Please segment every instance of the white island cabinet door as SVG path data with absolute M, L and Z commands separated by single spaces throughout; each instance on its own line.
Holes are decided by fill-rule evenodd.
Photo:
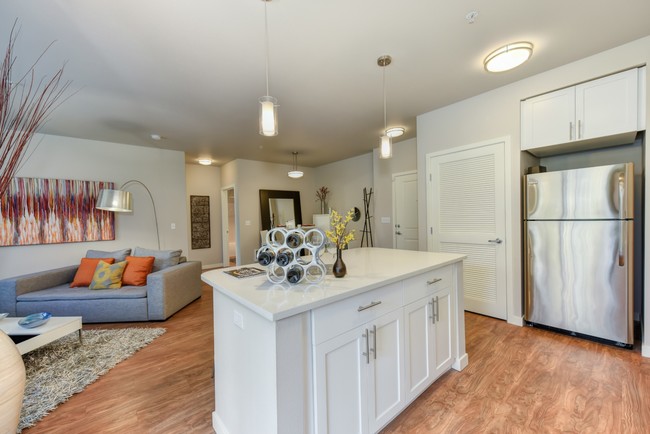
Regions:
M 315 379 L 314 383 L 315 391 L 315 422 L 317 434 L 336 434 L 340 433 L 363 434 L 368 432 L 367 419 L 367 378 L 366 367 L 368 358 L 364 354 L 368 350 L 369 340 L 366 336 L 367 328 L 363 325 L 320 344 L 315 347 Z
M 455 307 L 451 293 L 450 288 L 446 288 L 435 293 L 433 306 L 435 319 L 435 351 L 435 366 L 433 374 L 433 381 L 447 371 L 452 365 L 454 361 L 454 354 L 456 353 L 455 342 L 453 331 L 455 327 L 454 321 L 453 310 Z
M 369 399 L 369 432 L 374 433 L 378 431 L 398 414 L 403 408 L 404 397 L 403 364 L 404 357 L 403 344 L 403 310 L 399 309 L 377 319 L 368 326 L 371 352 L 370 363 L 367 364 L 369 379 L 368 383 L 369 387 L 368 395 Z
M 433 378 L 433 369 L 435 357 L 434 351 L 435 345 L 435 337 L 432 310 L 432 297 L 425 297 L 404 307 L 405 327 L 406 377 L 406 401 L 411 401 L 421 394 L 431 383 Z

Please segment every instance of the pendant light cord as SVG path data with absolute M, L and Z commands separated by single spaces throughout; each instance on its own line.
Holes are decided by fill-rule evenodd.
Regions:
M 382 77 L 383 97 L 384 118 L 384 135 L 387 127 L 387 120 L 386 99 L 386 93 L 385 78 L 386 66 L 382 66 Z
M 266 80 L 266 95 L 268 96 L 270 95 L 269 90 L 269 36 L 268 27 L 267 8 L 267 4 L 269 0 L 264 0 L 265 30 L 265 40 L 266 62 L 265 66 Z

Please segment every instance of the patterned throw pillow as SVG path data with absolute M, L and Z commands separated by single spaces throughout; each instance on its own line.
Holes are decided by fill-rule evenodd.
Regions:
M 94 273 L 100 260 L 112 264 L 116 261 L 112 257 L 110 258 L 82 258 L 72 283 L 71 282 L 70 287 L 88 287 L 90 284 L 94 275 Z
M 127 263 L 126 261 L 118 262 L 114 264 L 109 264 L 103 261 L 99 261 L 99 262 L 93 276 L 89 289 L 116 289 L 121 287 L 122 276 Z

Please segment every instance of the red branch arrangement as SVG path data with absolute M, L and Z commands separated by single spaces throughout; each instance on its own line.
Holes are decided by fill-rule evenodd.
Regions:
M 70 82 L 62 82 L 63 68 L 59 69 L 49 80 L 42 79 L 36 83 L 34 68 L 49 46 L 18 81 L 12 81 L 12 70 L 16 59 L 13 54 L 16 32 L 16 23 L 13 24 L 5 56 L 0 69 L 0 195 L 5 192 L 18 167 L 33 136 L 44 123 L 52 111 L 63 101 L 59 101 L 69 86 Z

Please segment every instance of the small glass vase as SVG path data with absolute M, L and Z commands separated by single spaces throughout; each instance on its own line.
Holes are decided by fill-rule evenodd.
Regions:
M 333 275 L 338 278 L 341 278 L 345 276 L 347 271 L 346 266 L 342 259 L 342 251 L 341 249 L 337 247 L 336 252 L 336 260 L 333 265 L 332 272 L 333 270 Z

